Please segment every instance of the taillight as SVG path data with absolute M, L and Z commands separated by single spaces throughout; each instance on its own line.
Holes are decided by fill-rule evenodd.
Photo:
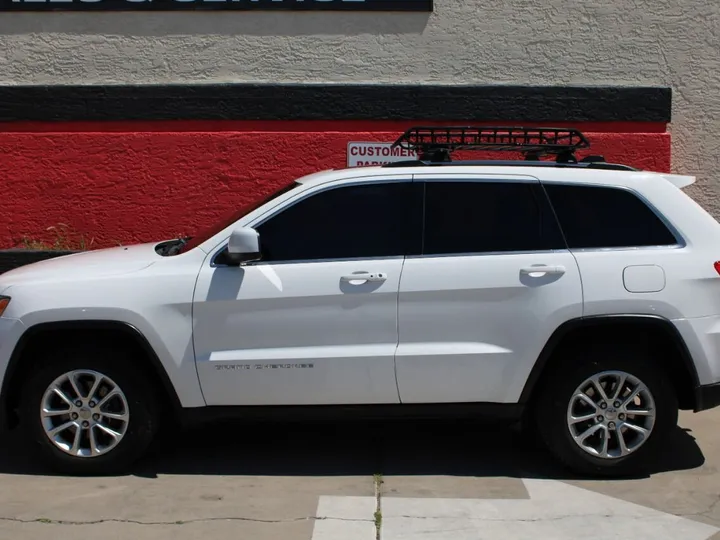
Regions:
M 714 261 L 714 267 L 717 273 L 720 274 L 720 261 L 716 261 L 715 263 Z

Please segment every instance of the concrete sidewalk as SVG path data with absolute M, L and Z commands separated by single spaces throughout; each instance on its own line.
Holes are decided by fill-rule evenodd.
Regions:
M 466 423 L 429 423 L 317 425 L 276 425 L 259 428 L 230 424 L 203 427 L 164 442 L 132 475 L 108 478 L 76 478 L 53 476 L 33 465 L 14 439 L 7 440 L 0 454 L 0 539 L 94 539 L 171 540 L 231 538 L 301 540 L 374 540 L 379 525 L 384 540 L 416 539 L 453 540 L 489 538 L 501 534 L 516 538 L 569 537 L 584 526 L 585 538 L 608 537 L 612 532 L 598 529 L 605 510 L 634 531 L 636 540 L 647 537 L 692 539 L 711 538 L 720 528 L 720 434 L 717 430 L 720 410 L 684 415 L 667 452 L 650 467 L 650 475 L 631 480 L 593 481 L 575 479 L 530 446 L 514 431 Z

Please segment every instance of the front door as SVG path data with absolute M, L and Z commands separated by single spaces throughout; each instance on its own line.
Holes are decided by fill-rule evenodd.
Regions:
M 394 367 L 394 356 L 397 346 L 397 302 L 408 224 L 405 214 L 411 179 L 395 179 L 313 188 L 290 200 L 283 208 L 254 226 L 259 234 L 263 260 L 242 266 L 212 265 L 210 257 L 199 275 L 194 302 L 194 345 L 202 390 L 208 405 L 269 405 L 395 403 L 399 402 Z
M 468 175 L 462 178 L 416 174 L 415 181 L 424 185 L 425 199 L 422 255 L 407 257 L 400 284 L 399 307 L 399 345 L 396 358 L 397 377 L 401 401 L 405 403 L 476 402 L 512 403 L 517 401 L 532 367 L 551 334 L 562 322 L 582 315 L 582 292 L 578 267 L 573 256 L 566 247 L 538 180 L 528 177 L 500 178 Z

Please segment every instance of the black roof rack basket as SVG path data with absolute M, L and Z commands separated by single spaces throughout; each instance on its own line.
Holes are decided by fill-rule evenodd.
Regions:
M 525 155 L 525 160 L 539 160 L 542 155 L 555 155 L 557 163 L 576 163 L 575 150 L 591 146 L 580 130 L 568 128 L 544 128 L 471 126 L 459 127 L 411 127 L 392 144 L 416 152 L 420 161 L 445 162 L 451 161 L 451 153 L 458 150 L 478 150 L 519 152 Z

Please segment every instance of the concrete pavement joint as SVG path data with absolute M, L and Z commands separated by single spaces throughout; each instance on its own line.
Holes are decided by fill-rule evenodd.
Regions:
M 510 523 L 521 522 L 525 523 L 536 522 L 546 522 L 559 521 L 567 519 L 572 519 L 585 516 L 579 514 L 537 518 L 500 518 L 463 516 L 461 520 L 468 521 L 499 522 L 498 523 L 506 522 Z M 398 515 L 396 516 L 390 516 L 394 519 L 442 520 L 445 519 L 458 520 L 458 516 L 429 516 L 407 515 Z M 595 518 L 615 518 L 619 517 L 630 518 L 636 520 L 653 520 L 658 519 L 654 516 L 634 516 L 630 515 L 624 516 L 619 516 L 616 514 L 599 514 L 591 513 L 586 515 Z
M 374 513 L 374 521 L 376 532 L 376 540 L 381 540 L 382 516 L 382 509 L 381 502 L 383 478 L 381 473 L 376 473 L 374 476 L 374 484 L 376 504 L 376 509 Z
M 323 516 L 311 516 L 298 518 L 273 520 L 267 519 L 240 517 L 229 517 L 201 518 L 188 520 L 148 522 L 144 521 L 125 519 L 117 519 L 113 518 L 88 521 L 78 521 L 49 519 L 45 518 L 25 519 L 4 517 L 0 517 L 0 521 L 14 522 L 19 523 L 36 523 L 58 525 L 73 525 L 77 526 L 84 525 L 93 525 L 107 523 L 124 523 L 140 525 L 160 526 L 169 525 L 183 525 L 195 523 L 218 521 L 242 521 L 258 523 L 290 523 L 304 521 L 336 521 L 359 522 L 368 522 L 372 523 L 373 519 L 361 519 L 339 518 Z

